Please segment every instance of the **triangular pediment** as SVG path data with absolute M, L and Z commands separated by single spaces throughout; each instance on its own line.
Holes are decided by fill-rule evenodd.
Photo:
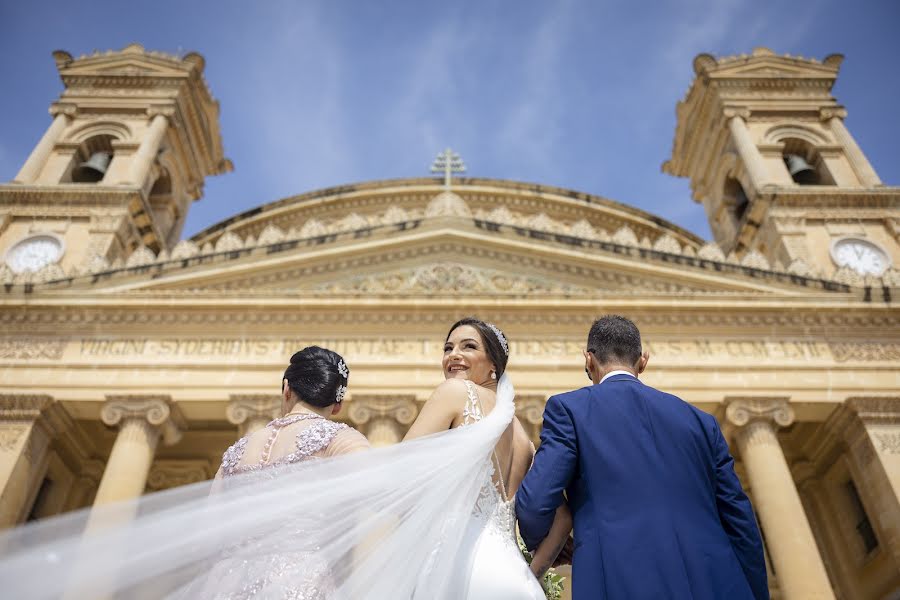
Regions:
M 260 296 L 276 297 L 345 298 L 385 297 L 400 298 L 472 296 L 502 298 L 581 298 L 691 296 L 789 296 L 808 292 L 801 288 L 735 275 L 692 265 L 687 260 L 675 265 L 652 260 L 653 253 L 626 255 L 619 251 L 605 252 L 590 248 L 570 247 L 548 241 L 523 240 L 475 229 L 436 226 L 424 231 L 403 232 L 387 238 L 372 240 L 360 239 L 339 246 L 299 246 L 276 254 L 270 251 L 227 259 L 202 261 L 186 269 L 173 269 L 150 277 L 103 281 L 93 288 L 98 292 L 229 297 Z
M 119 75 L 136 76 L 171 77 L 181 77 L 185 76 L 185 71 L 171 66 L 168 61 L 156 60 L 151 57 L 137 56 L 116 56 L 107 58 L 103 57 L 64 69 L 63 76 L 70 77 L 109 76 Z
M 756 57 L 748 61 L 736 61 L 732 63 L 727 63 L 716 68 L 712 75 L 715 79 L 734 77 L 765 78 L 769 77 L 776 78 L 792 77 L 801 78 L 835 78 L 836 70 L 823 64 L 797 60 L 793 58 L 772 56 L 764 58 Z

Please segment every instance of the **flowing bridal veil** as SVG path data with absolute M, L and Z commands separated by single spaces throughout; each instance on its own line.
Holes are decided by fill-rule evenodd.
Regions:
M 0 575 L 4 597 L 13 598 L 327 598 L 465 598 L 472 549 L 466 547 L 465 531 L 484 480 L 489 476 L 491 451 L 514 415 L 512 384 L 505 375 L 498 382 L 496 407 L 477 425 L 451 430 L 394 446 L 327 460 L 316 460 L 178 488 L 125 503 L 72 513 L 0 534 Z

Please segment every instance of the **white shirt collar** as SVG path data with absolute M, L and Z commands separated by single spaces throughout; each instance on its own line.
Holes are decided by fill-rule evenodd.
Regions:
M 617 375 L 627 375 L 633 378 L 636 378 L 632 373 L 624 370 L 615 370 L 608 373 L 600 380 L 599 384 L 602 384 L 606 380 L 611 377 Z

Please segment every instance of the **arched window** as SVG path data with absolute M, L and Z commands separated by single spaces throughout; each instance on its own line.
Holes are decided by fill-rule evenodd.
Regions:
M 834 185 L 834 181 L 821 157 L 814 147 L 806 141 L 794 138 L 784 139 L 784 145 L 782 156 L 786 167 L 794 182 L 800 185 Z
M 740 222 L 743 218 L 749 205 L 749 199 L 743 187 L 738 179 L 728 176 L 725 180 L 723 191 L 723 200 L 729 211 L 736 222 Z
M 72 166 L 63 180 L 75 183 L 98 183 L 104 178 L 114 153 L 112 146 L 113 136 L 109 135 L 98 135 L 85 140 L 79 147 L 74 158 Z

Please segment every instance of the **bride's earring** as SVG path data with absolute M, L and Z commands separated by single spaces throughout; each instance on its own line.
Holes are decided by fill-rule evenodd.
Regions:
M 496 374 L 496 372 L 492 371 L 491 372 L 490 376 L 492 380 L 496 380 L 497 379 Z

